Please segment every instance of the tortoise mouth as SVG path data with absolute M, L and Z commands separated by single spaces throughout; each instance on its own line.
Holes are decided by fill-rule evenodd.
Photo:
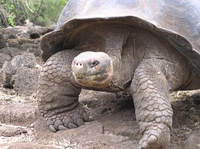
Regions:
M 92 87 L 94 87 L 103 86 L 101 85 L 105 86 L 104 84 L 106 81 L 107 80 L 111 77 L 110 76 L 108 73 L 104 73 L 102 74 L 98 74 L 83 76 L 76 76 L 76 79 L 77 83 L 78 83 L 83 86 Z
M 87 74 L 83 75 L 78 75 L 73 73 L 73 75 L 76 75 L 76 79 L 79 80 L 90 80 L 101 81 L 108 77 L 110 75 L 107 73 L 101 73 L 91 74 L 85 75 Z
M 82 86 L 87 87 L 107 87 L 112 78 L 113 74 L 113 70 L 112 61 L 110 57 L 105 53 L 101 52 L 84 52 L 75 57 L 72 63 L 72 72 L 75 78 L 76 82 Z

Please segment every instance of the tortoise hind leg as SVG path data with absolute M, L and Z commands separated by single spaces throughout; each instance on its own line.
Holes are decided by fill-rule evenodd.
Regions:
M 66 50 L 57 53 L 48 59 L 43 68 L 40 74 L 38 85 L 38 89 L 37 96 L 39 110 L 41 114 L 45 117 L 47 124 L 51 131 L 56 131 L 61 130 L 78 127 L 88 120 L 88 114 L 84 110 L 79 104 L 78 99 L 81 89 L 76 83 L 71 72 L 71 63 L 75 55 L 72 50 Z
M 170 140 L 170 130 L 172 126 L 172 117 L 173 113 L 169 99 L 169 90 L 168 83 L 165 77 L 159 69 L 155 67 L 151 64 L 143 61 L 138 67 L 135 72 L 133 80 L 131 86 L 131 93 L 133 97 L 135 108 L 136 118 L 139 125 L 142 136 L 141 140 L 139 142 L 139 149 L 165 149 L 168 144 Z

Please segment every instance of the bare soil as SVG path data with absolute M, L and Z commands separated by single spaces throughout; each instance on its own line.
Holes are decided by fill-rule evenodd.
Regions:
M 54 133 L 49 131 L 44 120 L 40 115 L 37 106 L 35 95 L 24 97 L 20 97 L 12 90 L 0 88 L 0 149 L 135 149 L 140 136 L 139 131 L 139 127 L 135 118 L 133 101 L 129 95 L 122 93 L 117 95 L 111 93 L 88 91 L 83 90 L 80 96 L 80 100 L 91 113 L 91 121 L 78 128 L 58 132 Z M 173 128 L 171 134 L 171 142 L 167 149 L 200 149 L 200 90 L 194 91 L 182 91 L 171 93 L 171 101 L 174 112 L 173 123 Z

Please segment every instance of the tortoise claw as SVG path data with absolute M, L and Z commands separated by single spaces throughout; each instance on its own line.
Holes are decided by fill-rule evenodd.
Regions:
M 141 139 L 139 143 L 139 149 L 164 149 L 167 145 L 170 140 L 170 130 L 168 126 L 162 123 L 158 123 L 160 124 L 156 124 L 152 127 L 147 130 L 143 133 L 143 137 Z
M 79 106 L 79 107 L 76 108 L 66 113 L 54 115 L 52 116 L 48 116 L 46 119 L 47 124 L 50 130 L 54 132 L 61 130 L 72 129 L 72 128 L 76 128 L 84 124 L 84 122 L 89 120 L 89 114 L 84 109 Z

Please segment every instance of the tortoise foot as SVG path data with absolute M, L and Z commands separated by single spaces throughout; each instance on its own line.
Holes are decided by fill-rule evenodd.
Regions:
M 160 124 L 156 124 L 147 129 L 143 134 L 143 137 L 141 139 L 139 143 L 139 149 L 165 149 L 165 148 L 169 142 L 170 140 L 170 130 L 168 126 L 162 123 L 158 123 Z
M 66 113 L 63 113 L 55 115 L 50 116 L 46 118 L 46 121 L 48 126 L 51 131 L 56 132 L 56 131 L 69 129 L 76 128 L 84 124 L 84 122 L 89 120 L 89 116 L 88 112 L 87 112 L 80 106 Z

